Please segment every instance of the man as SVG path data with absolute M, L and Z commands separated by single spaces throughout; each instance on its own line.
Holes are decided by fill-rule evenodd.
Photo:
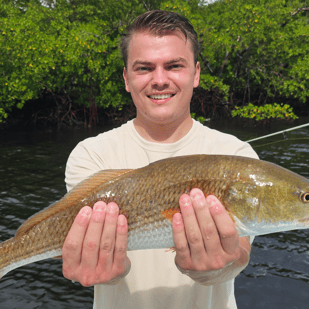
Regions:
M 249 263 L 250 242 L 248 237 L 239 238 L 234 223 L 218 199 L 213 196 L 205 197 L 199 189 L 195 188 L 188 194 L 183 194 L 179 200 L 181 212 L 174 215 L 172 225 L 176 252 L 157 250 L 126 251 L 128 226 L 125 216 L 119 214 L 119 207 L 113 201 L 107 205 L 103 202 L 96 203 L 92 209 L 86 205 L 77 216 L 69 232 L 63 247 L 63 273 L 66 278 L 79 282 L 85 286 L 95 285 L 94 308 L 236 308 L 233 286 L 233 278 Z M 174 13 L 161 11 L 152 11 L 139 16 L 128 30 L 121 47 L 125 65 L 123 73 L 126 90 L 130 92 L 137 111 L 135 119 L 118 128 L 79 143 L 70 156 L 67 164 L 66 179 L 68 190 L 85 178 L 102 169 L 139 168 L 155 161 L 169 157 L 201 153 L 208 154 L 225 154 L 258 157 L 249 145 L 232 136 L 205 127 L 190 118 L 190 102 L 193 90 L 199 83 L 200 65 L 197 60 L 198 52 L 197 35 L 188 20 Z

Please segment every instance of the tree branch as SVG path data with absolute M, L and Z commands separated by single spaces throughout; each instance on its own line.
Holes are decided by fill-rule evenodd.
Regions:
M 203 57 L 202 53 L 199 53 L 200 56 L 203 62 L 203 65 L 208 67 L 209 71 L 213 74 L 213 70 L 211 68 L 208 60 Z
M 298 10 L 294 12 L 290 12 L 291 16 L 295 16 L 297 14 L 302 11 L 309 11 L 309 7 L 302 7 L 304 8 L 299 8 Z M 290 21 L 291 20 L 289 20 L 285 21 L 282 25 L 281 23 L 281 27 L 283 27 L 287 25 Z
M 296 11 L 292 13 L 291 11 L 291 16 L 293 16 L 302 11 L 309 11 L 309 7 L 302 7 L 304 8 L 300 8 Z
M 151 11 L 150 10 L 144 0 L 143 2 L 144 6 L 147 11 Z
M 226 55 L 220 70 L 219 73 L 219 78 L 221 78 L 224 67 L 227 62 L 229 53 L 230 52 L 226 51 Z

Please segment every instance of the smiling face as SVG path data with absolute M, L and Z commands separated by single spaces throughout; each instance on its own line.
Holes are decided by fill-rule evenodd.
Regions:
M 154 124 L 166 125 L 167 124 L 180 125 L 185 122 L 191 121 L 190 112 L 190 104 L 193 88 L 198 86 L 199 82 L 200 66 L 198 62 L 195 66 L 191 42 L 185 38 L 181 32 L 174 32 L 173 34 L 162 36 L 156 36 L 147 32 L 138 32 L 133 34 L 129 44 L 127 68 L 125 68 L 123 74 L 125 82 L 126 90 L 131 93 L 132 98 L 137 110 L 136 121 L 139 125 Z

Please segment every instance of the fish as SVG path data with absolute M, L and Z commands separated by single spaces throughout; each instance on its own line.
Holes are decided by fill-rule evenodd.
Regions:
M 121 213 L 126 216 L 128 223 L 128 250 L 137 250 L 161 248 L 170 248 L 174 246 L 172 231 L 172 216 L 179 211 L 179 198 L 184 193 L 188 193 L 194 188 L 200 188 L 205 195 L 215 195 L 222 203 L 235 223 L 239 236 L 254 236 L 296 229 L 304 229 L 309 227 L 309 180 L 297 174 L 270 162 L 246 157 L 226 155 L 191 155 L 165 159 L 137 169 L 104 170 L 96 173 L 78 184 L 61 199 L 28 219 L 19 228 L 13 238 L 0 243 L 0 278 L 13 269 L 40 260 L 61 256 L 63 243 L 75 217 L 83 206 L 87 205 L 91 207 L 98 201 L 103 201 L 107 203 L 113 201 L 117 203 Z

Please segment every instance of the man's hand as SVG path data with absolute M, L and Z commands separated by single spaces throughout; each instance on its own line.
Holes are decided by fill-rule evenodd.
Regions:
M 236 276 L 245 266 L 249 260 L 250 244 L 248 238 L 239 238 L 235 225 L 233 221 L 224 207 L 216 197 L 212 195 L 205 197 L 202 191 L 198 189 L 192 189 L 189 195 L 185 194 L 181 196 L 179 201 L 181 213 L 176 213 L 173 218 L 173 233 L 176 251 L 175 261 L 177 266 L 184 270 L 193 271 L 213 271 L 225 268 L 230 268 L 230 273 L 226 277 L 230 279 Z M 237 261 L 236 266 L 239 270 L 235 272 L 235 268 L 231 273 L 231 267 L 227 267 Z
M 68 234 L 64 243 L 62 251 L 63 265 L 63 275 L 68 279 L 79 282 L 84 286 L 92 286 L 96 284 L 107 283 L 112 283 L 117 281 L 116 277 L 124 277 L 128 272 L 130 268 L 130 261 L 127 255 L 127 243 L 128 229 L 126 217 L 119 214 L 119 207 L 113 202 L 107 204 L 101 201 L 93 205 L 93 209 L 87 206 L 83 207 L 76 217 Z

